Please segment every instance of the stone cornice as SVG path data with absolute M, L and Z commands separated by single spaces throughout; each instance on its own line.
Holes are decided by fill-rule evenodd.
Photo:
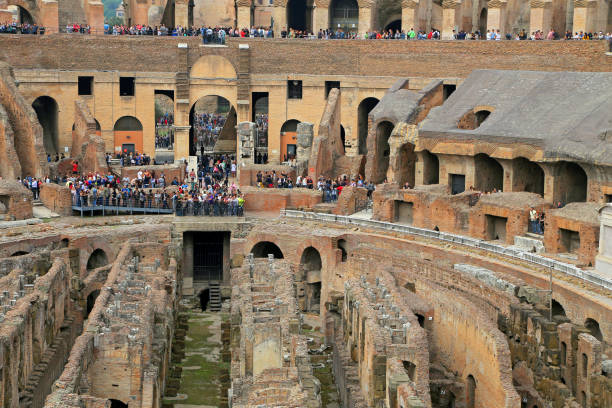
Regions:
M 597 3 L 597 1 L 595 0 L 575 0 L 574 3 L 574 7 L 577 8 L 591 8 L 596 7 Z
M 442 3 L 442 8 L 445 9 L 450 9 L 455 8 L 460 5 L 462 1 L 460 0 L 443 0 Z
M 252 3 L 252 0 L 236 0 L 236 6 L 239 7 L 250 7 Z
M 284 7 L 286 8 L 288 1 L 289 0 L 274 0 L 274 2 L 273 6 L 276 7 Z
M 418 8 L 419 4 L 419 0 L 402 0 L 402 8 L 414 9 Z
M 374 1 L 370 0 L 357 0 L 359 8 L 365 8 L 369 9 L 373 7 L 374 3 Z
M 548 8 L 552 6 L 552 1 L 548 0 L 531 0 L 530 3 L 530 7 L 534 9 L 539 8 Z
M 505 0 L 490 0 L 488 3 L 488 8 L 503 8 L 507 6 L 507 1 Z

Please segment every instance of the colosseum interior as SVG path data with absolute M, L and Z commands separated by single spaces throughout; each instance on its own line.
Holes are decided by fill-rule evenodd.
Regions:
M 49 30 L 44 36 L 0 34 L 0 406 L 8 408 L 265 408 L 608 408 L 612 407 L 612 204 L 612 54 L 607 41 L 385 41 L 229 38 L 225 45 L 203 45 L 198 37 L 103 36 L 56 33 L 76 9 L 93 28 L 103 25 L 100 1 L 0 1 L 0 22 L 6 6 L 17 6 Z M 74 191 L 63 183 L 77 160 L 82 174 L 134 179 L 140 171 L 183 180 L 205 152 L 194 136 L 197 109 L 226 109 L 227 118 L 210 153 L 235 157 L 238 169 L 227 183 L 236 183 L 244 198 L 244 212 L 234 216 L 188 216 L 172 211 L 75 204 Z M 439 26 L 444 36 L 457 27 L 556 29 L 612 30 L 610 1 L 465 1 L 358 1 L 359 31 L 364 32 L 398 21 L 402 28 Z M 130 19 L 146 23 L 194 24 L 283 25 L 302 18 L 314 32 L 328 24 L 334 2 L 302 1 L 307 17 L 295 15 L 296 0 L 253 3 L 249 1 L 137 1 L 124 2 Z M 317 188 L 261 188 L 257 173 L 349 180 L 335 202 Z M 173 146 L 157 144 L 159 105 L 172 115 Z M 114 156 L 129 149 L 155 159 L 154 165 L 122 166 Z M 21 182 L 28 177 L 50 178 L 34 193 Z M 540 232 L 530 229 L 531 209 L 545 215 Z M 259 139 L 258 115 L 267 117 L 265 142 Z M 376 188 L 351 182 L 360 178 Z

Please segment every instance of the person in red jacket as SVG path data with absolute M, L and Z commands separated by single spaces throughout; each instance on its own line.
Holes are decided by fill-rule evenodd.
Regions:
M 72 173 L 76 175 L 77 173 L 78 175 L 78 161 L 74 161 L 72 164 Z

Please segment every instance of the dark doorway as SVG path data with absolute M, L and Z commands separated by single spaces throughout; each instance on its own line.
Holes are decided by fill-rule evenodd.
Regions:
M 490 215 L 485 215 L 486 221 L 486 240 L 499 240 L 503 242 L 506 240 L 506 230 L 507 218 Z
M 391 22 L 385 26 L 385 31 L 393 30 L 393 33 L 400 31 L 401 31 L 401 19 L 399 20 L 395 20 Z
M 267 258 L 269 254 L 273 254 L 276 259 L 283 259 L 283 254 L 279 247 L 275 244 L 271 242 L 267 241 L 262 241 L 253 246 L 251 252 L 255 258 Z
M 389 140 L 395 125 L 388 121 L 383 121 L 378 124 L 376 132 L 376 155 L 375 159 L 376 163 L 376 172 L 372 175 L 373 180 L 370 180 L 377 184 L 382 182 L 386 178 L 390 157 L 390 149 Z
M 566 313 L 562 305 L 557 301 L 553 299 L 552 302 L 552 313 L 553 317 L 556 316 L 561 316 L 565 317 L 566 315 Z
M 200 304 L 201 308 L 202 311 L 206 311 L 207 309 L 210 298 L 210 293 L 209 289 L 205 289 L 200 292 L 199 297 Z
M 219 281 L 223 280 L 224 246 L 224 241 L 229 238 L 229 232 L 222 232 L 217 231 L 213 232 L 195 232 L 193 235 L 193 277 L 194 281 Z
M 367 154 L 367 142 L 366 142 L 368 131 L 368 116 L 371 110 L 378 104 L 379 100 L 375 98 L 371 97 L 365 99 L 359 104 L 358 111 L 358 153 L 362 155 Z
M 466 382 L 467 382 L 466 387 L 466 407 L 469 408 L 475 408 L 476 404 L 475 403 L 476 381 L 472 375 L 468 375 Z
M 253 106 L 252 113 L 252 122 L 256 125 L 255 148 L 255 164 L 265 164 L 268 156 L 268 123 L 269 101 L 269 96 L 268 92 L 253 92 L 252 95 Z
M 427 185 L 432 184 L 439 184 L 439 160 L 437 155 L 433 154 L 427 150 L 422 151 L 423 166 L 423 184 Z
M 560 228 L 559 232 L 561 247 L 561 252 L 572 253 L 576 253 L 580 248 L 580 237 L 579 232 Z
M 95 249 L 92 253 L 89 258 L 87 264 L 87 270 L 92 270 L 106 265 L 109 263 L 107 255 L 104 250 L 100 249 Z
M 504 169 L 498 161 L 483 153 L 475 155 L 474 159 L 476 179 L 475 184 L 476 189 L 482 192 L 491 192 L 496 191 L 498 192 L 503 190 Z
M 95 304 L 95 302 L 100 293 L 100 290 L 95 290 L 89 294 L 86 301 L 87 301 L 86 315 L 85 318 L 87 318 L 92 310 Z
M 48 96 L 40 96 L 32 104 L 33 109 L 35 110 L 39 122 L 43 130 L 43 145 L 47 154 L 54 155 L 59 153 L 59 141 L 58 118 L 58 114 L 59 110 L 57 102 L 52 98 Z
M 567 204 L 573 202 L 586 202 L 587 200 L 588 178 L 581 166 L 575 163 L 562 161 L 557 164 L 557 181 L 555 184 L 555 202 L 560 201 L 564 204 Z
M 306 0 L 290 0 L 287 5 L 287 15 L 288 29 L 292 29 L 302 31 L 309 29 L 308 25 L 307 16 L 307 7 Z
M 600 329 L 599 323 L 594 319 L 590 318 L 587 318 L 585 322 L 585 326 L 589 331 L 591 335 L 601 342 L 602 340 L 603 342 L 603 335 Z
M 344 154 L 345 152 L 346 140 L 346 136 L 344 127 L 341 124 L 340 126 L 340 133 L 342 149 L 342 153 Z
M 444 84 L 443 87 L 443 100 L 446 100 L 456 89 L 456 85 L 454 84 Z
M 135 145 L 133 144 L 122 144 L 122 149 L 121 147 L 122 152 L 127 153 L 132 153 L 132 154 L 136 152 Z
M 424 326 L 425 317 L 423 315 L 419 314 L 415 314 L 417 318 L 418 322 L 421 327 L 425 327 Z
M 128 408 L 128 404 L 124 403 L 121 401 L 113 399 L 110 399 L 111 404 L 111 408 Z
M 479 29 L 481 33 L 481 34 L 485 34 L 487 30 L 487 15 L 488 13 L 486 8 L 482 8 L 479 19 Z M 486 40 L 486 37 L 482 38 Z
M 451 193 L 453 195 L 461 193 L 465 191 L 465 175 L 457 174 L 451 174 L 449 175 L 450 179 Z

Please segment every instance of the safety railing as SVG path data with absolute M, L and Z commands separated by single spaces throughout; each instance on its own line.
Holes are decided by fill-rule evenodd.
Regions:
M 281 210 L 281 215 L 290 218 L 297 218 L 359 226 L 381 229 L 445 241 L 480 249 L 507 257 L 518 259 L 557 271 L 612 291 L 612 281 L 578 267 L 536 254 L 522 251 L 514 248 L 506 247 L 482 240 L 464 236 L 404 225 L 381 221 L 361 219 L 338 215 L 298 211 L 299 210 Z

